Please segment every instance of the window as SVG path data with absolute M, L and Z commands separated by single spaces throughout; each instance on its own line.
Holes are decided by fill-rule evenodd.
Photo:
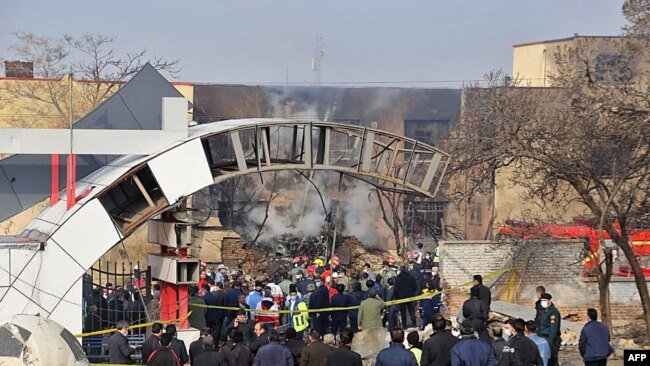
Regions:
M 422 200 L 408 200 L 404 201 L 404 210 L 405 224 L 407 235 L 416 238 L 439 238 L 442 233 L 441 227 L 444 216 L 445 202 L 439 201 L 435 201 L 428 199 Z
M 449 120 L 405 120 L 404 125 L 405 135 L 408 137 L 429 145 L 435 145 L 448 136 L 449 132 Z
M 480 226 L 482 223 L 482 212 L 483 206 L 481 202 L 472 201 L 469 206 L 470 211 L 469 224 L 471 225 Z
M 627 82 L 631 80 L 633 75 L 630 59 L 629 58 L 619 54 L 599 54 L 596 59 L 595 77 L 596 81 L 601 83 L 618 84 Z

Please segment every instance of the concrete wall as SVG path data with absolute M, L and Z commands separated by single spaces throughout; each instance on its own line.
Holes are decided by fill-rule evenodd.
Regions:
M 469 287 L 457 288 L 471 280 L 474 274 L 486 274 L 513 266 L 516 270 L 512 302 L 526 306 L 533 306 L 535 301 L 535 288 L 541 285 L 554 296 L 553 300 L 563 316 L 572 313 L 584 314 L 586 308 L 593 307 L 598 308 L 598 286 L 596 282 L 582 278 L 582 267 L 580 263 L 582 241 L 535 241 L 517 242 L 467 241 L 440 241 L 441 271 L 448 285 L 452 290 L 449 297 L 451 314 L 456 314 L 462 304 L 468 297 Z M 642 314 L 640 300 L 634 280 L 628 278 L 614 278 L 610 286 L 613 320 L 627 320 L 634 319 Z M 492 284 L 493 299 L 508 301 L 508 291 L 511 274 L 506 272 L 501 277 L 484 281 L 486 285 Z

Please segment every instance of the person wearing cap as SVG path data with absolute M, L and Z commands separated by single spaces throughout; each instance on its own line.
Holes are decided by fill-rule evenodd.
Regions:
M 548 366 L 558 366 L 558 354 L 561 341 L 560 337 L 561 327 L 561 316 L 559 312 L 552 302 L 552 295 L 549 293 L 543 293 L 540 300 L 540 304 L 543 309 L 540 318 L 540 324 L 538 334 L 547 340 L 551 349 L 551 356 L 548 363 Z
M 331 302 L 333 296 L 338 293 L 337 287 L 339 283 L 338 274 L 337 272 L 333 272 L 330 277 L 329 293 L 329 298 Z
M 471 321 L 466 319 L 461 324 L 460 329 L 461 339 L 452 347 L 451 354 L 451 366 L 497 366 L 497 361 L 493 349 L 489 343 L 479 340 Z
M 373 288 L 368 289 L 368 298 L 362 301 L 359 307 L 358 314 L 358 328 L 362 330 L 373 328 L 378 328 L 382 327 L 382 310 L 384 307 L 384 301 L 378 298 L 376 290 Z

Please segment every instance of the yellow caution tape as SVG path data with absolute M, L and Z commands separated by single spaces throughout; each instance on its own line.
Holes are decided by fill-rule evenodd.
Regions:
M 151 326 L 155 323 L 161 323 L 165 324 L 170 323 L 174 323 L 188 319 L 192 312 L 191 311 L 184 317 L 175 319 L 167 320 L 161 320 L 129 326 L 129 329 L 135 329 L 147 327 Z M 92 336 L 97 335 L 101 335 L 115 332 L 118 329 L 113 328 L 111 329 L 107 329 L 93 332 L 77 334 L 75 336 L 76 338 Z
M 385 302 L 385 306 L 396 305 L 420 300 L 429 299 L 442 293 L 441 291 L 435 291 L 435 292 L 402 299 L 387 301 Z M 318 313 L 338 311 L 357 310 L 361 306 L 352 306 L 348 307 L 333 307 L 318 309 L 309 309 L 305 312 L 314 313 Z M 300 312 L 297 310 L 263 310 L 245 309 L 246 311 L 258 314 L 287 314 Z M 190 306 L 195 307 L 213 309 L 236 311 L 243 309 L 239 307 L 232 307 L 197 304 L 189 304 Z M 484 280 L 499 276 L 506 272 L 513 271 L 514 274 L 514 267 L 510 267 L 487 274 L 483 277 Z M 473 281 L 469 281 L 456 287 L 457 289 L 471 285 Z

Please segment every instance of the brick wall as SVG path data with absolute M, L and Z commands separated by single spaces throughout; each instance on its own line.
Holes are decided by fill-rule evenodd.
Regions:
M 469 287 L 457 288 L 472 279 L 473 274 L 487 274 L 511 266 L 515 267 L 514 302 L 526 306 L 533 306 L 535 299 L 535 288 L 542 284 L 554 297 L 554 302 L 563 315 L 574 313 L 584 315 L 585 309 L 589 307 L 598 308 L 598 284 L 593 281 L 585 281 L 581 275 L 580 253 L 583 245 L 581 241 L 556 241 L 497 242 L 487 241 L 440 241 L 441 270 L 448 286 L 454 290 L 449 291 L 450 314 L 455 314 L 468 296 Z M 628 278 L 614 278 L 610 285 L 613 320 L 630 320 L 639 317 L 642 311 L 638 294 L 634 281 Z M 492 292 L 495 299 L 507 301 L 508 290 L 511 274 L 506 273 L 496 280 L 484 281 L 487 286 L 492 283 Z

